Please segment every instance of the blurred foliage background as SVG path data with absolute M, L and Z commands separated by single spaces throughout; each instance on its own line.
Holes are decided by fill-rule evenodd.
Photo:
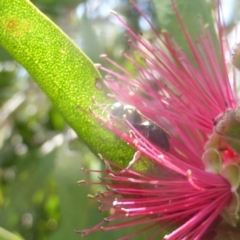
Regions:
M 98 213 L 96 201 L 87 199 L 87 193 L 94 193 L 96 189 L 88 186 L 78 186 L 76 181 L 87 178 L 96 180 L 98 175 L 86 175 L 81 172 L 81 167 L 93 169 L 99 169 L 101 165 L 99 159 L 94 156 L 69 127 L 59 113 L 34 82 L 25 70 L 18 64 L 13 59 L 4 49 L 0 47 L 0 228 L 0 239 L 15 239 L 13 236 L 4 231 L 4 229 L 21 237 L 16 239 L 37 240 L 50 240 L 81 239 L 80 235 L 74 233 L 74 229 L 83 229 L 93 226 L 105 216 Z M 121 58 L 120 50 L 128 50 L 127 42 L 124 36 L 124 29 L 109 12 L 110 8 L 123 15 L 130 26 L 137 32 L 148 34 L 149 27 L 145 24 L 142 18 L 132 7 L 128 0 L 33 0 L 32 2 L 53 21 L 96 63 L 101 62 L 99 55 L 105 53 L 128 69 L 133 68 Z M 229 31 L 232 27 L 235 20 L 239 18 L 238 14 L 240 7 L 239 1 L 232 0 L 231 11 L 226 15 L 229 19 L 226 23 Z M 139 6 L 152 22 L 156 23 L 154 9 L 150 1 L 144 0 L 137 0 Z M 87 239 L 101 239 L 105 237 L 109 239 L 116 239 L 123 235 L 121 230 L 107 233 L 94 233 L 88 236 Z

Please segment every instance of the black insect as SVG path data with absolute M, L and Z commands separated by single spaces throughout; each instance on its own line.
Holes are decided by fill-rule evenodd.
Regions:
M 162 128 L 161 128 L 154 123 L 147 120 L 147 121 L 142 122 L 138 128 L 136 128 L 139 132 L 145 136 L 149 141 L 158 147 L 166 151 L 169 151 L 170 147 L 169 140 L 170 136 L 168 132 L 167 132 Z
M 143 116 L 141 114 L 137 109 L 129 105 L 124 105 L 118 102 L 114 103 L 111 107 L 110 113 L 111 115 L 120 119 L 126 120 L 137 130 L 144 136 L 153 144 L 158 147 L 166 151 L 169 151 L 170 147 L 169 140 L 170 136 L 169 133 L 162 128 L 158 126 L 154 123 L 148 120 Z
M 138 111 L 133 107 L 129 105 L 124 105 L 119 102 L 115 102 L 111 107 L 111 112 L 110 110 L 111 115 L 112 115 L 122 120 L 126 120 L 135 128 L 137 128 L 142 122 L 142 117 Z

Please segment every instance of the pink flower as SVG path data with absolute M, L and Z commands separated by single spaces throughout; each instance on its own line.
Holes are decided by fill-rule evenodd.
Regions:
M 235 80 L 230 85 L 224 54 L 221 26 L 218 22 L 218 32 L 220 55 L 216 50 L 210 33 L 207 28 L 202 27 L 202 31 L 197 43 L 192 40 L 183 23 L 174 2 L 173 7 L 181 28 L 195 61 L 191 61 L 167 32 L 158 33 L 149 22 L 155 35 L 156 39 L 150 42 L 133 32 L 117 14 L 116 17 L 127 30 L 130 36 L 128 41 L 134 52 L 138 52 L 138 56 L 122 53 L 124 57 L 134 64 L 136 71 L 136 75 L 130 73 L 122 67 L 104 55 L 104 58 L 118 68 L 118 72 L 99 66 L 103 70 L 108 74 L 105 79 L 106 84 L 115 94 L 116 101 L 133 106 L 142 114 L 142 120 L 154 125 L 163 130 L 167 137 L 170 145 L 169 149 L 161 147 L 151 140 L 141 128 L 134 126 L 133 122 L 111 116 L 105 122 L 108 127 L 136 148 L 136 153 L 127 169 L 121 167 L 109 160 L 103 159 L 106 165 L 106 171 L 100 171 L 102 182 L 96 183 L 86 182 L 90 184 L 99 184 L 107 187 L 107 190 L 92 197 L 101 203 L 100 211 L 107 211 L 110 215 L 97 225 L 87 230 L 78 231 L 85 235 L 101 229 L 105 231 L 134 226 L 141 226 L 138 230 L 120 239 L 129 239 L 149 230 L 149 240 L 154 238 L 171 240 L 184 239 L 221 239 L 240 238 L 240 232 L 236 227 L 239 221 L 239 193 L 240 176 L 238 144 L 232 133 L 238 124 L 238 112 Z M 145 17 L 135 4 L 133 3 L 138 11 Z

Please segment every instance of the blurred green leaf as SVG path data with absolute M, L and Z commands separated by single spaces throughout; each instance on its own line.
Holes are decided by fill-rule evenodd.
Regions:
M 0 46 L 0 61 L 3 61 L 12 60 L 12 58 L 8 52 L 3 48 Z
M 204 0 L 193 1 L 189 0 L 174 0 L 178 11 L 184 25 L 192 39 L 193 45 L 202 32 L 202 28 L 206 27 L 207 25 L 212 37 L 218 53 L 219 51 L 218 47 L 219 45 L 214 27 L 213 16 L 212 18 L 211 10 L 208 3 Z M 194 58 L 189 47 L 189 45 L 177 18 L 174 10 L 173 9 L 172 1 L 168 0 L 152 0 L 156 10 L 157 14 L 156 14 L 160 28 L 161 30 L 165 30 L 173 36 L 176 41 L 182 49 L 187 55 L 190 59 L 194 59 Z
M 21 237 L 10 232 L 5 229 L 0 227 L 0 240 L 23 240 L 23 238 L 21 238 Z
M 88 19 L 85 12 L 81 20 L 81 35 L 82 39 L 83 47 L 84 52 L 94 61 L 99 62 L 99 56 L 102 52 L 101 53 L 100 47 L 99 40 L 97 35 L 93 28 L 92 22 Z
M 0 217 L 0 225 L 12 231 L 13 230 L 17 231 L 26 239 L 41 239 L 41 236 L 46 234 L 47 231 L 52 231 L 46 226 L 51 216 L 44 210 L 47 204 L 47 200 L 51 197 L 56 185 L 53 181 L 52 172 L 53 174 L 54 164 L 53 160 L 55 155 L 55 151 L 47 154 L 42 154 L 38 151 L 29 151 L 27 155 L 18 159 L 15 168 L 9 169 L 10 170 L 8 175 L 12 175 L 14 179 L 8 183 L 9 187 L 7 191 L 4 185 L 0 185 L 5 194 L 4 195 Z

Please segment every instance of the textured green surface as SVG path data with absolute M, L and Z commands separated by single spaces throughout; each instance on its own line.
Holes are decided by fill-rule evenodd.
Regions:
M 104 129 L 85 112 L 76 108 L 80 106 L 87 110 L 89 106 L 93 105 L 91 97 L 95 96 L 98 102 L 106 102 L 104 91 L 98 90 L 95 86 L 95 79 L 100 78 L 99 72 L 95 69 L 93 64 L 85 54 L 81 52 L 75 44 L 57 27 L 34 7 L 29 1 L 23 0 L 0 0 L 0 43 L 19 63 L 23 65 L 30 74 L 61 112 L 70 125 L 77 133 L 82 140 L 96 153 L 100 153 L 105 157 L 124 165 L 126 165 L 133 154 L 133 150 L 123 142 L 119 140 L 111 133 Z

